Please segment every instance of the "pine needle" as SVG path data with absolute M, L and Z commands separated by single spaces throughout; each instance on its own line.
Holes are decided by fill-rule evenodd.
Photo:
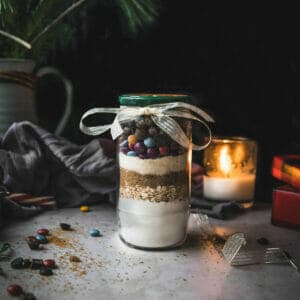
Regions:
M 24 47 L 28 49 L 31 49 L 32 48 L 31 44 L 30 44 L 24 40 L 14 35 L 4 31 L 0 30 L 0 34 L 3 36 L 8 38 L 16 42 L 17 43 L 18 43 Z
M 54 26 L 66 16 L 72 11 L 78 7 L 86 1 L 87 0 L 80 0 L 76 2 L 69 7 L 56 18 L 48 25 L 38 34 L 32 39 L 31 44 L 33 44 L 37 42 L 37 40 L 38 40 Z
M 6 9 L 7 10 L 11 12 L 11 13 L 13 12 L 13 8 L 10 2 L 10 0 L 0 0 L 0 13 L 4 13 Z

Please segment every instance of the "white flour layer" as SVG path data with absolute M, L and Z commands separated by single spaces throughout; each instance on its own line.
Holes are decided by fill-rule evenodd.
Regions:
M 189 214 L 189 204 L 188 200 L 184 201 L 160 202 L 154 202 L 135 200 L 120 198 L 118 205 L 120 225 L 120 235 L 126 242 L 139 247 L 152 248 L 161 248 L 181 244 L 186 238 L 187 225 Z
M 120 152 L 119 155 L 119 163 L 120 167 L 128 170 L 133 171 L 142 175 L 163 175 L 167 174 L 171 172 L 178 172 L 186 170 L 187 166 L 187 154 L 185 153 L 181 155 L 175 156 L 167 156 L 159 158 L 153 159 L 142 159 L 138 157 L 131 157 L 124 154 Z

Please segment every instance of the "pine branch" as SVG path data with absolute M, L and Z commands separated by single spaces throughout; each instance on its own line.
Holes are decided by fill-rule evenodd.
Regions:
M 45 34 L 53 27 L 58 23 L 66 16 L 72 11 L 78 7 L 86 1 L 87 0 L 79 0 L 72 5 L 63 12 L 55 19 L 48 25 L 36 36 L 32 39 L 31 44 L 35 44 L 37 41 L 39 39 Z

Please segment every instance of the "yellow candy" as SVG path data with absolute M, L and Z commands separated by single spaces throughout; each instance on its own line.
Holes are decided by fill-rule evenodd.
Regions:
M 88 212 L 89 210 L 89 206 L 81 206 L 80 209 L 80 211 L 84 212 Z
M 136 143 L 136 139 L 135 135 L 129 135 L 128 138 L 128 142 L 130 145 L 134 145 Z

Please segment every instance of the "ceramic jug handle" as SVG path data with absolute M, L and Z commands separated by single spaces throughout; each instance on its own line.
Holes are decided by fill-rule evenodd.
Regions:
M 61 72 L 56 69 L 52 67 L 44 67 L 40 69 L 39 69 L 36 74 L 37 77 L 41 77 L 45 75 L 52 74 L 57 76 L 63 83 L 65 88 L 66 96 L 66 102 L 64 111 L 62 116 L 59 121 L 57 126 L 54 132 L 56 135 L 60 135 L 63 131 L 71 114 L 72 110 L 73 102 L 73 86 L 70 80 L 65 77 Z

